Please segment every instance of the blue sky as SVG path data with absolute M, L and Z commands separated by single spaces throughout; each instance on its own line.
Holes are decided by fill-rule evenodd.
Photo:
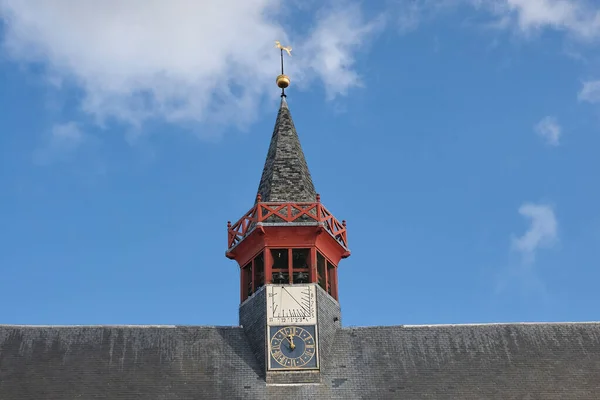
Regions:
M 595 182 L 600 163 L 600 58 L 600 7 L 592 2 L 569 0 L 476 0 L 368 2 L 293 2 L 284 8 L 280 0 L 227 0 L 211 6 L 199 2 L 47 1 L 42 5 L 13 0 L 0 0 L 1 35 L 0 66 L 0 324 L 237 324 L 238 265 L 225 258 L 227 220 L 236 221 L 253 204 L 278 106 L 278 92 L 274 82 L 278 67 L 274 39 L 294 47 L 287 64 L 293 83 L 287 98 L 317 188 L 325 205 L 340 219 L 347 219 L 352 256 L 340 263 L 340 295 L 344 325 L 366 325 L 597 320 L 600 243 L 600 190 Z

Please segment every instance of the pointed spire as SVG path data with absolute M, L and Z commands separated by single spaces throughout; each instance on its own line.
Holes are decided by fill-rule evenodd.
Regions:
M 305 158 L 285 97 L 282 97 L 281 103 L 258 190 L 262 202 L 316 202 L 316 192 Z

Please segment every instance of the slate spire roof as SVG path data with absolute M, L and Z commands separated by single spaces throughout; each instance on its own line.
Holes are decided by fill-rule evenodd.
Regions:
M 316 192 L 296 130 L 285 97 L 282 97 L 281 103 L 275 125 L 258 190 L 263 202 L 316 202 Z

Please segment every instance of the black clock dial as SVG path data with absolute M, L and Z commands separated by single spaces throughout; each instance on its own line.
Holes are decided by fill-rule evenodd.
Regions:
M 314 326 L 298 327 L 300 326 L 285 326 L 283 327 L 273 327 L 271 334 L 271 348 L 270 355 L 272 359 L 271 366 L 274 368 L 299 369 L 304 368 L 316 368 L 316 342 L 314 336 Z

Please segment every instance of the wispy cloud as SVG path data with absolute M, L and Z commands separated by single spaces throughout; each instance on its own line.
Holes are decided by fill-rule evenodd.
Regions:
M 508 23 L 527 33 L 544 28 L 551 28 L 568 32 L 584 39 L 592 39 L 600 36 L 600 11 L 599 6 L 585 0 L 493 0 L 487 1 L 497 14 L 499 14 Z
M 533 294 L 547 300 L 549 295 L 543 281 L 536 270 L 535 265 L 537 255 L 541 249 L 547 249 L 555 246 L 558 241 L 558 223 L 552 206 L 545 204 L 525 203 L 518 208 L 519 214 L 528 220 L 528 227 L 521 236 L 511 235 L 511 255 L 517 255 L 516 261 L 511 257 L 508 265 L 499 272 L 496 284 L 496 293 L 500 293 L 510 287 L 518 287 L 523 289 L 523 294 L 528 296 Z
M 552 146 L 558 146 L 560 137 L 562 132 L 562 129 L 556 118 L 551 116 L 546 116 L 539 121 L 534 127 L 534 131 L 546 141 L 546 143 Z
M 597 3 L 587 0 L 445 0 L 445 4 L 458 5 L 471 5 L 475 10 L 487 13 L 495 19 L 491 26 L 502 29 L 511 29 L 521 34 L 528 35 L 546 29 L 552 29 L 564 32 L 584 40 L 590 40 L 600 37 L 600 8 Z
M 471 0 L 399 0 L 395 2 L 396 6 L 392 13 L 397 16 L 396 19 L 400 33 L 406 33 L 417 29 L 423 22 L 427 22 L 444 13 L 466 3 L 468 4 Z
M 307 65 L 322 81 L 326 89 L 327 97 L 331 99 L 338 95 L 344 95 L 348 88 L 362 85 L 359 76 L 353 69 L 355 51 L 365 44 L 367 39 L 384 27 L 385 21 L 382 17 L 371 21 L 365 21 L 358 5 L 351 5 L 333 12 L 329 10 L 322 12 L 318 18 L 316 28 L 301 49 L 303 53 L 314 55 Z
M 60 143 L 60 145 L 70 147 L 75 147 L 80 144 L 83 139 L 83 134 L 76 123 L 72 121 L 62 124 L 57 124 L 53 127 L 52 132 L 52 138 L 55 143 Z
M 583 82 L 583 86 L 578 94 L 578 98 L 580 101 L 584 101 L 592 103 L 596 103 L 600 102 L 600 80 L 593 81 L 589 81 Z
M 58 160 L 63 159 L 82 145 L 85 138 L 84 134 L 76 122 L 71 121 L 65 123 L 55 124 L 47 135 L 43 139 L 42 145 L 35 150 L 33 156 L 34 162 L 41 165 L 46 165 Z
M 353 68 L 355 53 L 366 41 L 377 26 L 376 22 L 365 20 L 359 7 L 337 2 L 338 7 L 329 7 L 318 13 L 310 32 L 285 32 L 280 22 L 285 16 L 282 0 L 223 0 L 216 2 L 189 0 L 166 1 L 144 0 L 121 1 L 117 0 L 52 0 L 32 3 L 19 0 L 0 0 L 0 15 L 6 25 L 4 47 L 14 59 L 27 62 L 41 62 L 47 66 L 48 75 L 64 83 L 77 85 L 84 92 L 81 108 L 101 122 L 114 118 L 137 127 L 148 119 L 159 118 L 176 123 L 212 122 L 243 125 L 255 118 L 257 106 L 265 96 L 276 95 L 273 84 L 278 67 L 278 53 L 273 48 L 274 39 L 294 47 L 293 57 L 288 63 L 293 80 L 320 78 L 327 87 L 330 99 L 361 83 Z M 332 76 L 336 76 L 336 89 L 329 86 Z M 296 34 L 305 40 L 294 40 Z
M 399 3 L 398 17 L 397 21 L 399 26 L 400 32 L 405 33 L 413 30 L 417 28 L 421 22 L 423 15 L 424 3 L 417 1 L 406 2 L 408 1 L 403 1 Z
M 557 243 L 558 239 L 558 225 L 554 210 L 551 206 L 544 204 L 525 203 L 519 208 L 518 212 L 529 221 L 529 226 L 525 233 L 521 236 L 512 238 L 512 249 L 520 253 L 522 260 L 525 265 L 530 265 L 534 263 L 538 250 L 551 247 Z
M 427 19 L 441 11 L 465 6 L 492 17 L 494 21 L 491 26 L 502 29 L 511 29 L 521 34 L 528 35 L 546 29 L 551 29 L 562 31 L 584 40 L 591 40 L 600 38 L 600 7 L 597 2 L 589 0 L 415 0 L 411 1 L 400 1 L 398 7 L 400 14 L 399 24 L 401 29 L 413 29 L 418 26 L 422 19 Z

